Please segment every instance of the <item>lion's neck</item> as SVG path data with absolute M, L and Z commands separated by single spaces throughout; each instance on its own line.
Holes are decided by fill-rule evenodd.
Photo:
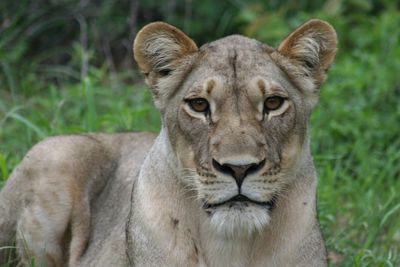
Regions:
M 202 258 L 206 266 L 225 266 L 240 267 L 249 266 L 252 252 L 255 242 L 254 235 L 250 236 L 243 236 L 239 235 L 235 236 L 229 236 L 229 237 L 218 235 L 210 229 L 207 223 L 204 223 L 201 228 L 200 233 L 200 240 L 202 251 Z

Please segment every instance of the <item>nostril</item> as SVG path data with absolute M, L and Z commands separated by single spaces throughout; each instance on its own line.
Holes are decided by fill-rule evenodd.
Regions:
M 247 170 L 246 171 L 246 175 L 257 172 L 258 171 L 264 167 L 265 163 L 265 159 L 263 160 L 257 164 L 258 163 L 255 163 L 251 164 Z
M 225 165 L 227 164 L 222 165 L 214 159 L 212 161 L 213 166 L 216 170 L 225 174 L 232 174 L 231 171 L 231 169 L 228 169 L 230 168 Z

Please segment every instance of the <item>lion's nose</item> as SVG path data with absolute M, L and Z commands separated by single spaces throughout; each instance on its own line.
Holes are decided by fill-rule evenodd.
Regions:
M 238 186 L 240 188 L 245 178 L 250 174 L 256 172 L 261 169 L 264 165 L 265 164 L 265 160 L 263 160 L 258 163 L 254 163 L 242 165 L 236 165 L 227 163 L 221 164 L 217 161 L 214 158 L 212 162 L 213 163 L 213 167 L 218 171 L 227 174 L 229 174 L 235 179 Z

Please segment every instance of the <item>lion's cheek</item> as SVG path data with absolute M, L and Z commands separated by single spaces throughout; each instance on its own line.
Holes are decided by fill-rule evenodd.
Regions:
M 196 165 L 195 164 L 195 152 L 187 141 L 183 139 L 180 139 L 176 144 L 176 150 L 180 152 L 177 155 L 182 168 L 185 169 L 195 169 Z
M 293 135 L 283 146 L 281 156 L 281 168 L 291 170 L 295 169 L 298 164 L 301 157 L 303 148 L 301 142 L 301 138 L 297 135 Z
M 181 159 L 186 162 L 189 161 L 193 164 L 202 164 L 207 159 L 208 155 L 208 147 L 209 146 L 205 145 L 209 143 L 208 139 L 209 137 L 209 125 L 197 118 L 192 117 L 182 110 L 178 115 L 178 130 L 176 130 L 176 135 L 172 138 L 176 139 L 180 146 L 176 151 L 185 151 L 185 155 L 186 159 Z

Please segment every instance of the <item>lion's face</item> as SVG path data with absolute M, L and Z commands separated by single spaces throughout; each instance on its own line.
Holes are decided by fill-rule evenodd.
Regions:
M 235 231 L 237 227 L 258 228 L 268 223 L 270 211 L 273 207 L 273 201 L 291 178 L 291 174 L 302 148 L 305 135 L 308 113 L 299 91 L 294 88 L 284 74 L 264 50 L 258 42 L 239 36 L 233 36 L 213 43 L 200 49 L 202 54 L 196 65 L 166 109 L 166 124 L 169 128 L 170 138 L 182 165 L 184 183 L 195 192 L 203 209 L 209 216 L 213 224 L 221 230 Z
M 242 233 L 251 233 L 267 225 L 276 200 L 288 184 L 295 178 L 293 174 L 303 152 L 308 149 L 307 129 L 308 118 L 316 97 L 315 92 L 322 83 L 318 78 L 325 80 L 323 58 L 318 59 L 319 54 L 312 55 L 312 51 L 304 59 L 304 64 L 291 60 L 285 53 L 288 45 L 293 46 L 301 57 L 306 48 L 323 52 L 322 45 L 318 49 L 310 46 L 319 44 L 306 39 L 300 48 L 291 42 L 280 48 L 281 53 L 257 41 L 240 36 L 231 36 L 206 45 L 197 50 L 193 42 L 185 39 L 185 50 L 187 55 L 163 62 L 169 55 L 159 58 L 161 44 L 157 44 L 157 35 L 162 36 L 163 44 L 172 47 L 172 52 L 179 54 L 179 49 L 183 49 L 177 43 L 183 33 L 162 24 L 162 28 L 169 31 L 163 33 L 160 29 L 139 33 L 139 40 L 135 41 L 135 55 L 140 67 L 146 72 L 148 81 L 152 87 L 156 102 L 161 111 L 164 126 L 167 130 L 171 144 L 180 165 L 180 178 L 183 188 L 190 190 L 198 201 L 200 210 L 206 214 L 216 232 L 227 234 Z M 140 33 L 151 40 L 147 43 L 140 39 Z M 165 40 L 172 36 L 171 40 L 165 44 Z

